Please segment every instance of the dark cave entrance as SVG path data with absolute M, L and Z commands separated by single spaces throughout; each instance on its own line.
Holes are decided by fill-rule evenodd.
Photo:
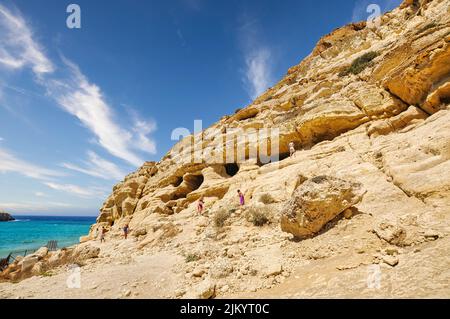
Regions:
M 203 184 L 204 180 L 204 176 L 202 175 L 192 175 L 185 178 L 186 185 L 187 183 L 189 187 L 192 191 L 199 189 L 202 184 Z
M 239 171 L 239 166 L 235 163 L 230 163 L 225 165 L 225 169 L 227 174 L 232 177 L 233 176 L 235 176 Z

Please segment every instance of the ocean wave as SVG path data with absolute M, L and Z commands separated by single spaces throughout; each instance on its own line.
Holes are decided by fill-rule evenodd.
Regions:
M 31 220 L 29 219 L 16 219 L 12 221 L 9 222 L 26 222 Z

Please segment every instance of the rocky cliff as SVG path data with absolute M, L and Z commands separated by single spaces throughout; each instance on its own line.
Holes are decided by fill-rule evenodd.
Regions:
M 310 55 L 299 64 L 291 68 L 283 79 L 248 106 L 224 117 L 201 133 L 183 139 L 157 163 L 149 162 L 117 184 L 101 209 L 97 222 L 80 245 L 101 247 L 98 260 L 93 264 L 125 260 L 145 274 L 152 265 L 159 269 L 154 282 L 141 281 L 120 296 L 130 296 L 139 284 L 145 288 L 135 293 L 149 297 L 278 296 L 282 297 L 335 296 L 411 296 L 450 296 L 448 271 L 450 264 L 450 172 L 450 0 L 405 0 L 400 7 L 382 16 L 380 27 L 371 28 L 364 22 L 347 25 L 323 37 Z M 375 289 L 366 283 L 368 266 L 377 266 L 382 272 L 383 283 Z M 125 224 L 130 224 L 132 239 L 126 243 L 117 241 Z M 108 230 L 104 247 L 96 240 L 100 226 Z M 196 201 L 203 195 L 206 209 L 201 217 L 196 210 Z M 237 193 L 238 188 L 245 194 L 246 205 L 240 208 Z M 288 145 L 293 140 L 298 151 L 290 158 Z M 257 155 L 265 146 L 269 146 L 268 157 Z M 138 267 L 145 260 L 146 270 Z
M 325 173 L 342 176 L 364 182 L 374 169 L 388 181 L 388 186 L 400 191 L 408 198 L 440 212 L 448 207 L 449 179 L 442 176 L 449 163 L 448 127 L 446 123 L 450 94 L 449 1 L 430 1 L 406 1 L 397 9 L 384 15 L 379 28 L 370 28 L 363 22 L 345 26 L 322 38 L 310 56 L 289 71 L 285 78 L 258 98 L 252 104 L 221 120 L 198 135 L 184 138 L 158 163 L 148 163 L 114 187 L 113 193 L 104 204 L 94 229 L 100 225 L 117 227 L 129 220 L 132 228 L 151 226 L 155 218 L 179 213 L 189 208 L 201 196 L 207 197 L 207 206 L 213 211 L 223 202 L 234 199 L 238 188 L 244 190 L 249 204 L 257 202 L 261 194 L 270 193 L 278 204 L 292 197 L 297 175 L 312 176 Z M 270 137 L 260 134 L 233 139 L 233 130 L 239 128 L 243 134 L 265 128 L 279 129 L 279 154 L 268 154 L 279 158 L 281 162 L 262 165 L 257 157 L 252 157 L 251 146 L 270 143 Z M 379 184 L 369 183 L 367 197 L 360 205 L 367 211 L 371 198 L 380 201 Z M 294 141 L 299 150 L 294 159 L 285 159 L 290 141 Z M 201 161 L 194 161 L 199 152 L 208 153 Z M 358 166 L 364 166 L 366 171 L 358 173 Z M 220 160 L 210 161 L 212 157 Z

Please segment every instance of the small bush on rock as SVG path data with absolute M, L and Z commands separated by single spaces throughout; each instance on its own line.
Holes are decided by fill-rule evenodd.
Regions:
M 262 203 L 268 205 L 266 204 L 271 204 L 275 202 L 274 198 L 269 194 L 267 193 L 262 194 L 259 198 L 259 201 Z
M 186 255 L 185 258 L 186 263 L 194 262 L 200 260 L 200 256 L 196 255 L 198 254 L 192 253 L 190 253 Z
M 223 209 L 220 209 L 214 214 L 213 219 L 214 224 L 217 228 L 221 228 L 225 225 L 225 221 L 230 217 L 230 212 L 222 208 Z
M 364 69 L 370 65 L 371 61 L 377 57 L 379 53 L 372 51 L 371 51 L 354 60 L 352 64 L 350 66 L 339 73 L 339 76 L 343 77 L 349 75 L 350 73 L 356 75 L 363 71 Z
M 249 208 L 246 214 L 246 219 L 254 225 L 260 227 L 265 225 L 266 224 L 270 223 L 271 215 L 269 210 L 265 207 L 253 207 Z

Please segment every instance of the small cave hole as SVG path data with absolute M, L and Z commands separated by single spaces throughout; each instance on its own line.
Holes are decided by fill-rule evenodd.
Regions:
M 232 177 L 233 176 L 235 176 L 239 171 L 239 166 L 235 163 L 230 163 L 225 165 L 225 169 L 227 174 Z
M 203 184 L 204 180 L 204 176 L 202 175 L 193 175 L 188 177 L 185 179 L 186 185 L 187 183 L 192 192 L 193 191 L 197 190 Z

